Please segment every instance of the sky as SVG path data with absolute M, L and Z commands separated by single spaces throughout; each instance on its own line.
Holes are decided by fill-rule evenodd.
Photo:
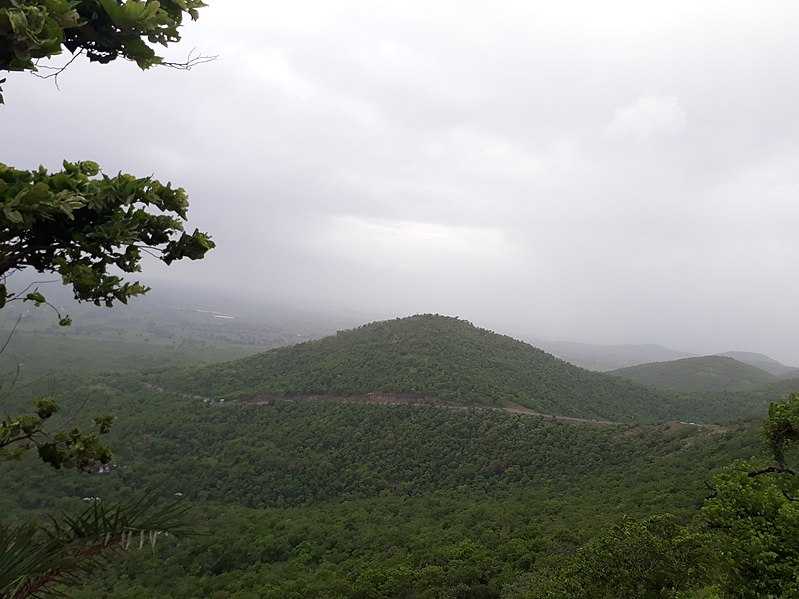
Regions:
M 210 0 L 197 23 L 186 27 L 183 42 L 162 52 L 177 61 L 193 50 L 219 58 L 186 73 L 164 68 L 140 72 L 134 65 L 74 63 L 55 84 L 24 74 L 11 74 L 4 86 L 6 105 L 0 109 L 0 161 L 19 167 L 58 167 L 62 159 L 97 161 L 110 175 L 122 170 L 185 186 L 191 198 L 190 226 L 210 231 L 219 247 L 203 261 L 164 268 L 149 263 L 144 279 L 186 282 L 310 308 L 363 314 L 365 319 L 425 312 L 456 315 L 513 335 L 603 343 L 658 343 L 699 354 L 736 349 L 759 351 L 799 365 L 799 37 L 799 4 L 791 1 L 620 2 L 306 1 Z

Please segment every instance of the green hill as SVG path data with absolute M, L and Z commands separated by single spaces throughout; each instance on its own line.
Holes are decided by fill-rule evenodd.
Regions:
M 613 371 L 611 374 L 645 385 L 663 390 L 682 392 L 745 391 L 763 387 L 777 380 L 775 376 L 763 370 L 728 357 L 720 356 L 702 356 L 704 357 L 687 358 L 665 362 L 658 362 L 633 366 Z
M 319 340 L 273 350 L 240 360 L 208 367 L 162 373 L 154 382 L 165 387 L 211 397 L 253 397 L 260 394 L 293 395 L 360 395 L 376 392 L 409 394 L 418 397 L 466 405 L 499 406 L 516 403 L 547 414 L 626 421 L 639 420 L 665 420 L 683 416 L 680 401 L 626 380 L 581 369 L 520 341 L 482 329 L 460 319 L 435 315 L 420 315 L 406 318 L 372 323 Z
M 743 418 L 754 417 L 767 412 L 768 406 L 771 402 L 785 400 L 790 394 L 799 392 L 799 379 L 780 379 L 764 386 L 742 391 L 716 391 L 694 392 L 685 396 L 691 401 L 706 407 L 715 406 L 725 406 L 732 412 Z

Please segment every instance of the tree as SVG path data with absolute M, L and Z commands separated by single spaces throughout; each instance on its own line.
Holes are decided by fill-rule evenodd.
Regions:
M 140 271 L 142 253 L 152 254 L 167 264 L 183 258 L 199 259 L 215 246 L 208 235 L 197 230 L 189 235 L 182 230 L 189 206 L 186 191 L 147 177 L 141 178 L 121 173 L 113 177 L 102 174 L 96 162 L 63 162 L 63 170 L 52 174 L 42 167 L 30 172 L 0 164 L 0 310 L 15 301 L 52 306 L 38 289 L 8 290 L 9 275 L 26 268 L 59 274 L 63 283 L 72 286 L 75 299 L 109 307 L 148 291 L 140 282 L 123 280 L 124 275 Z M 143 70 L 159 64 L 187 68 L 206 59 L 201 57 L 182 63 L 170 63 L 157 54 L 151 44 L 166 46 L 180 40 L 179 29 L 186 16 L 196 20 L 202 0 L 0 0 L 0 71 L 39 71 L 38 61 L 68 51 L 73 55 L 65 66 L 44 76 L 55 77 L 79 55 L 102 64 L 122 58 L 134 61 Z M 54 519 L 51 528 L 0 526 L 0 591 L 3 597 L 44 596 L 57 584 L 69 582 L 90 570 L 103 556 L 129 542 L 132 532 L 155 534 L 175 524 L 166 517 L 153 524 L 129 506 L 95 509 L 77 518 Z M 35 403 L 33 412 L 0 419 L 0 459 L 17 458 L 35 446 L 41 459 L 56 468 L 68 467 L 84 470 L 109 461 L 112 453 L 99 439 L 112 425 L 109 417 L 95 418 L 94 430 L 45 431 L 45 425 L 59 408 L 52 400 L 42 398 Z M 70 325 L 69 317 L 58 314 L 60 325 Z
M 45 424 L 58 410 L 58 406 L 52 399 L 42 398 L 34 402 L 35 413 L 15 416 L 7 416 L 0 420 L 0 459 L 19 459 L 30 447 L 36 447 L 41 460 L 57 469 L 65 467 L 86 471 L 92 470 L 98 463 L 107 464 L 111 459 L 111 450 L 101 441 L 100 436 L 109 432 L 113 419 L 107 415 L 94 418 L 94 429 L 88 432 L 82 432 L 79 428 L 51 433 L 45 429 Z
M 562 559 L 548 569 L 544 567 L 528 580 L 509 590 L 509 597 L 565 599 L 610 599 L 618 597 L 663 599 L 677 597 L 681 591 L 693 588 L 697 582 L 705 579 L 712 560 L 703 535 L 686 527 L 673 515 L 661 514 L 639 521 L 627 519 L 614 526 L 580 549 L 574 557 L 564 563 Z
M 197 230 L 190 234 L 184 233 L 182 224 L 187 216 L 188 203 L 186 191 L 148 178 L 139 178 L 121 173 L 114 177 L 100 176 L 98 165 L 92 162 L 65 163 L 62 171 L 51 174 L 41 167 L 35 171 L 20 171 L 0 163 L 0 308 L 16 301 L 32 301 L 35 305 L 50 304 L 38 289 L 8 290 L 7 281 L 11 273 L 27 268 L 59 274 L 64 284 L 72 285 L 75 299 L 109 307 L 149 290 L 138 281 L 130 282 L 108 271 L 113 268 L 125 274 L 141 271 L 142 252 L 158 257 L 167 264 L 184 258 L 201 259 L 214 245 L 209 236 Z M 58 408 L 53 402 L 42 400 L 37 404 L 35 413 L 6 418 L 0 421 L 0 457 L 18 457 L 19 451 L 35 446 L 43 460 L 57 468 L 71 466 L 83 469 L 91 468 L 92 460 L 104 463 L 110 460 L 110 451 L 99 442 L 98 435 L 108 431 L 109 418 L 98 419 L 97 431 L 83 433 L 77 429 L 47 435 L 43 425 Z M 68 325 L 71 319 L 58 313 L 60 325 Z
M 191 235 L 182 230 L 189 209 L 186 191 L 152 179 L 120 173 L 113 178 L 101 173 L 98 165 L 93 162 L 63 162 L 63 170 L 52 174 L 42 167 L 34 171 L 20 170 L 0 163 L 0 309 L 15 301 L 52 306 L 38 289 L 8 290 L 8 280 L 11 273 L 27 268 L 59 274 L 63 283 L 72 286 L 75 299 L 109 307 L 146 292 L 148 287 L 110 272 L 111 268 L 126 274 L 140 272 L 142 253 L 152 254 L 167 264 L 185 258 L 200 259 L 215 246 L 208 235 L 196 229 Z M 107 63 L 119 57 L 135 61 L 141 69 L 166 63 L 147 43 L 166 45 L 180 40 L 179 29 L 186 15 L 196 20 L 202 0 L 0 0 L 0 70 L 37 71 L 37 59 L 58 55 L 66 48 L 76 57 L 85 53 L 92 62 Z M 0 458 L 17 457 L 28 448 L 37 447 L 41 458 L 56 467 L 71 466 L 88 469 L 92 459 L 102 462 L 110 460 L 110 453 L 96 437 L 106 431 L 111 421 L 101 418 L 95 432 L 83 433 L 78 429 L 47 435 L 43 425 L 58 409 L 54 403 L 37 404 L 33 413 L 5 417 L 0 423 Z M 57 311 L 60 325 L 69 326 L 70 318 Z
M 729 596 L 744 597 L 787 597 L 799 596 L 799 478 L 787 463 L 787 456 L 799 439 L 799 393 L 795 393 L 785 401 L 771 404 L 763 429 L 774 463 L 742 462 L 731 465 L 714 478 L 714 492 L 701 509 L 722 561 L 721 587 Z
M 126 504 L 107 506 L 97 500 L 76 516 L 65 516 L 60 519 L 53 519 L 49 525 L 25 524 L 0 527 L 0 597 L 11 599 L 31 597 L 64 596 L 57 592 L 59 586 L 78 582 L 117 553 L 132 549 L 155 548 L 158 537 L 167 529 L 173 534 L 192 532 L 185 528 L 182 517 L 187 508 L 181 501 L 160 502 L 155 492 L 147 491 Z
M 200 0 L 73 0 L 0 0 L 0 71 L 37 71 L 39 59 L 60 55 L 66 48 L 72 55 L 70 62 L 84 53 L 90 61 L 106 64 L 120 57 L 135 61 L 140 68 L 145 69 L 158 65 L 188 68 L 209 58 L 200 56 L 182 63 L 167 62 L 155 52 L 151 44 L 166 45 L 180 41 L 180 27 L 187 16 L 196 21 L 199 9 L 206 5 Z M 49 73 L 46 77 L 56 76 L 61 69 Z
M 156 256 L 167 264 L 184 258 L 199 259 L 215 246 L 208 235 L 197 230 L 190 234 L 183 231 L 183 222 L 187 218 L 188 198 L 185 190 L 148 178 L 140 178 L 121 173 L 114 177 L 99 174 L 99 167 L 95 162 L 64 163 L 62 171 L 50 174 L 42 167 L 34 171 L 19 170 L 0 164 L 0 307 L 17 300 L 45 303 L 46 299 L 37 289 L 30 293 L 9 292 L 5 280 L 10 273 L 27 268 L 59 274 L 63 282 L 72 286 L 75 299 L 112 307 L 115 301 L 127 304 L 128 298 L 147 292 L 147 288 L 137 282 L 125 282 L 120 276 L 109 274 L 109 268 L 115 268 L 124 273 L 138 273 L 143 252 Z
M 772 403 L 762 429 L 773 463 L 754 460 L 733 463 L 714 476 L 711 495 L 705 501 L 698 516 L 685 524 L 668 515 L 657 515 L 642 521 L 628 520 L 612 528 L 565 560 L 559 558 L 548 567 L 539 567 L 530 578 L 509 589 L 508 597 L 552 598 L 653 597 L 688 599 L 730 597 L 799 597 L 799 478 L 787 462 L 799 441 L 799 392 L 784 401 Z

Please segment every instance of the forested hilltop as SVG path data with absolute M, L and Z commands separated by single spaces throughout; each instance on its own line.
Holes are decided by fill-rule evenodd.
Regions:
M 774 389 L 751 395 L 687 394 L 655 389 L 622 377 L 584 370 L 523 342 L 483 329 L 458 318 L 427 314 L 371 323 L 318 340 L 276 349 L 238 360 L 210 366 L 168 370 L 149 377 L 154 384 L 169 389 L 224 400 L 267 398 L 273 396 L 363 396 L 369 394 L 391 393 L 452 404 L 494 407 L 522 406 L 545 414 L 626 422 L 694 421 L 703 423 L 724 422 L 761 415 L 769 403 L 785 396 Z
M 740 391 L 748 391 L 763 387 L 778 380 L 776 376 L 766 371 L 730 357 L 722 356 L 703 356 L 686 358 L 671 361 L 642 364 L 615 370 L 611 374 L 627 378 L 638 383 L 665 390 L 684 392 Z
M 85 424 L 97 409 L 116 417 L 108 441 L 115 454 L 109 468 L 92 474 L 52 470 L 29 454 L 23 461 L 0 464 L 4 492 L 0 497 L 0 522 L 11 523 L 38 515 L 75 514 L 91 506 L 123 503 L 150 488 L 165 505 L 177 498 L 186 506 L 193 535 L 161 537 L 155 549 L 129 550 L 81 589 L 69 589 L 75 599 L 162 597 L 166 599 L 287 599 L 350 597 L 370 599 L 461 597 L 593 599 L 622 584 L 678 585 L 696 593 L 665 592 L 654 594 L 635 586 L 622 596 L 691 599 L 734 596 L 704 592 L 725 567 L 703 561 L 730 541 L 708 538 L 704 527 L 713 512 L 697 509 L 738 479 L 749 481 L 746 470 L 734 469 L 716 486 L 713 477 L 736 459 L 759 456 L 753 464 L 765 464 L 756 421 L 708 427 L 670 422 L 661 424 L 560 422 L 540 416 L 512 414 L 479 406 L 453 408 L 452 404 L 372 405 L 349 401 L 293 397 L 261 403 L 204 401 L 208 393 L 198 386 L 196 395 L 158 386 L 151 373 L 121 372 L 105 375 L 64 375 L 15 386 L 6 400 L 13 410 L 48 392 L 62 407 L 54 426 Z M 432 318 L 511 345 L 516 342 L 450 319 Z M 372 331 L 372 324 L 332 339 Z
M 156 379 L 165 387 L 215 397 L 256 397 L 260 394 L 293 395 L 358 395 L 378 392 L 408 394 L 423 398 L 466 405 L 499 406 L 517 404 L 549 414 L 623 421 L 672 419 L 684 415 L 683 402 L 629 381 L 581 369 L 518 340 L 483 329 L 457 318 L 429 314 L 372 323 L 319 340 L 273 350 L 247 358 L 209 367 L 166 372 Z

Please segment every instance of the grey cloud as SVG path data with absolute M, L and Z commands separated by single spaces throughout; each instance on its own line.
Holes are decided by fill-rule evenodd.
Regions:
M 9 77 L 0 130 L 4 142 L 1 160 L 19 165 L 58 164 L 63 157 L 97 159 L 110 171 L 124 169 L 175 181 L 191 191 L 193 221 L 214 233 L 220 247 L 206 262 L 179 266 L 172 276 L 246 288 L 249 292 L 389 315 L 418 311 L 452 312 L 512 333 L 610 343 L 657 342 L 696 352 L 749 349 L 799 363 L 796 260 L 799 70 L 796 63 L 799 7 L 788 1 L 756 6 L 749 2 L 593 3 L 508 2 L 498 6 L 466 1 L 429 3 L 299 2 L 278 6 L 247 0 L 215 1 L 189 30 L 183 47 L 221 55 L 218 61 L 185 74 L 160 69 L 142 74 L 131 65 L 77 65 L 62 77 L 60 93 L 45 82 L 21 75 Z

